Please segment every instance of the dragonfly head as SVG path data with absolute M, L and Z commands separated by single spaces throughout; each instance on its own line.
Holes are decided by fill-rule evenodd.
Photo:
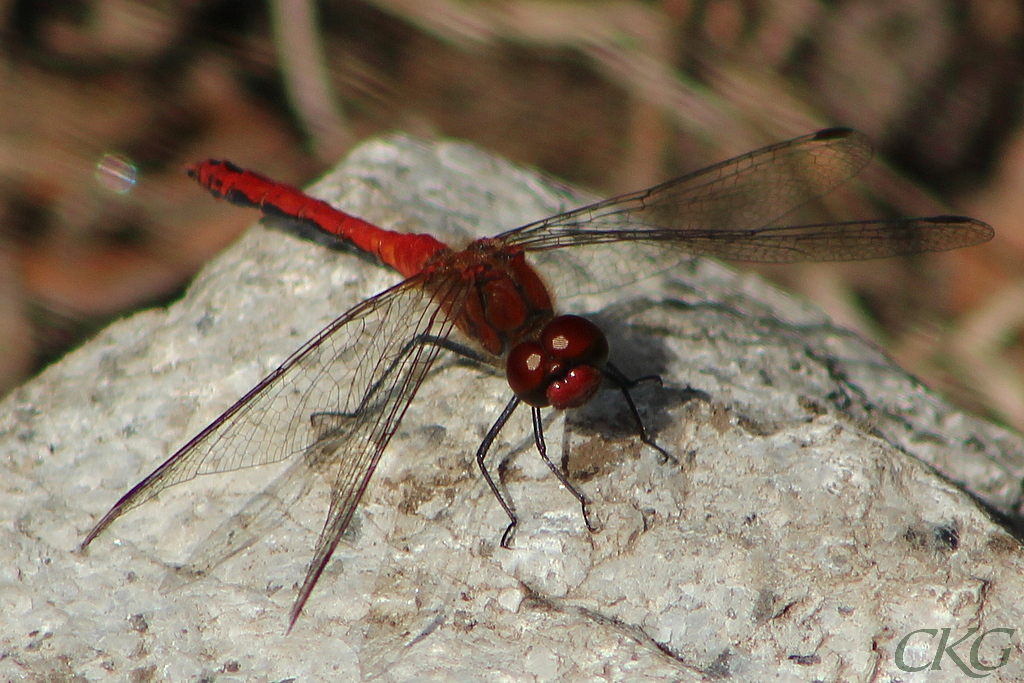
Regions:
M 522 342 L 513 348 L 506 359 L 506 375 L 511 388 L 522 401 L 534 407 L 552 406 L 558 409 L 578 407 L 590 400 L 600 387 L 602 380 L 602 371 L 608 359 L 609 347 L 605 335 L 593 322 L 578 316 L 564 315 L 553 318 L 543 329 L 537 340 Z

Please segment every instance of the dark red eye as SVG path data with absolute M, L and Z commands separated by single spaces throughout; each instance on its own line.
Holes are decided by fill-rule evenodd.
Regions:
M 551 406 L 562 409 L 583 405 L 596 393 L 602 382 L 601 371 L 607 360 L 608 352 L 607 340 L 599 328 L 587 319 L 576 316 L 559 316 L 548 323 L 540 334 L 540 342 L 524 342 L 513 348 L 506 361 L 506 375 L 511 388 L 521 400 L 535 407 Z
M 546 396 L 551 405 L 557 409 L 564 409 L 580 407 L 590 400 L 599 389 L 603 379 L 601 371 L 591 366 L 583 365 L 572 369 L 561 379 L 551 382 L 547 389 Z
M 506 374 L 508 383 L 516 395 L 527 404 L 537 407 L 543 407 L 549 404 L 546 399 L 547 379 L 547 367 L 542 346 L 535 342 L 523 342 L 513 348 L 506 360 Z
M 544 329 L 541 336 L 541 345 L 554 357 L 566 359 L 574 365 L 588 365 L 602 368 L 607 361 L 609 349 L 606 337 L 596 325 L 586 318 L 572 315 L 564 315 L 554 318 Z

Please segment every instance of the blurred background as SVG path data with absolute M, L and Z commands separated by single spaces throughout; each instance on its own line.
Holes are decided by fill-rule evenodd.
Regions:
M 215 155 L 298 185 L 313 180 L 366 137 L 397 130 L 428 138 L 458 137 L 605 195 L 637 189 L 760 146 L 837 124 L 859 128 L 875 142 L 878 157 L 846 196 L 835 220 L 896 215 L 966 214 L 995 225 L 997 238 L 985 246 L 947 254 L 864 264 L 801 265 L 760 271 L 821 304 L 840 321 L 883 346 L 900 364 L 961 406 L 1020 430 L 1024 427 L 1024 135 L 1022 125 L 1024 6 L 1016 0 L 269 0 L 1 0 L 0 19 L 0 396 L 118 316 L 175 299 L 200 267 L 253 223 L 254 213 L 209 200 L 182 172 L 183 164 Z

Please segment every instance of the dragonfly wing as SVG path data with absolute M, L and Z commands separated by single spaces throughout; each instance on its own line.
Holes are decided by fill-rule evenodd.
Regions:
M 560 236 L 589 232 L 599 233 L 628 224 L 638 228 L 656 229 L 666 227 L 681 231 L 742 230 L 777 224 L 788 215 L 832 190 L 859 173 L 872 157 L 872 148 L 865 135 L 850 129 L 828 129 L 765 147 L 679 177 L 656 186 L 575 209 L 503 233 L 497 237 L 529 249 L 545 249 Z
M 744 231 L 729 231 L 690 235 L 681 246 L 687 253 L 735 260 L 766 263 L 788 263 L 804 261 L 858 261 L 956 249 L 986 242 L 993 237 L 994 231 L 988 224 L 970 218 L 958 216 L 937 216 L 935 217 L 780 226 Z M 651 241 L 650 236 L 642 236 L 640 241 Z
M 589 286 L 569 286 L 569 290 L 595 291 L 627 283 L 671 268 L 688 254 L 709 253 L 725 257 L 734 257 L 711 249 L 700 250 L 699 237 L 725 244 L 737 234 L 777 225 L 857 174 L 872 158 L 871 144 L 863 134 L 849 129 L 829 129 L 744 154 L 646 190 L 599 202 L 503 233 L 499 238 L 530 252 L 544 271 L 556 273 L 558 283 L 595 281 Z M 615 255 L 598 249 L 566 250 L 561 247 L 614 243 Z M 772 254 L 759 255 L 749 249 L 745 257 L 772 260 Z
M 177 572 L 178 576 L 202 577 L 207 575 L 223 562 L 253 545 L 264 536 L 279 526 L 290 513 L 296 503 L 309 492 L 315 479 L 311 474 L 307 461 L 303 458 L 295 461 L 272 484 L 249 500 L 243 508 L 226 520 L 195 548 L 185 565 Z
M 327 518 L 316 544 L 314 554 L 290 614 L 290 629 L 296 621 L 318 580 L 348 526 L 386 444 L 390 441 L 415 393 L 432 366 L 442 347 L 431 343 L 414 343 L 410 346 L 408 340 L 403 348 L 394 348 L 390 359 L 378 362 L 384 365 L 399 365 L 398 371 L 392 379 L 385 370 L 387 392 L 377 392 L 371 387 L 368 394 L 375 395 L 365 408 L 378 416 L 371 427 L 352 430 L 347 416 L 327 414 L 319 416 L 320 439 L 307 451 L 305 459 L 326 481 L 330 489 L 330 503 Z M 428 318 L 417 325 L 418 334 L 409 339 L 447 338 L 453 327 L 453 317 L 444 312 L 454 307 L 431 305 Z M 459 309 L 466 293 L 465 282 L 454 278 L 445 283 L 450 291 L 437 293 L 439 298 L 459 303 L 454 308 Z M 359 449 L 362 457 L 333 457 L 335 451 Z M 419 311 L 396 311 L 391 314 L 399 316 L 415 314 Z
M 590 291 L 627 283 L 671 268 L 688 255 L 767 263 L 864 260 L 970 246 L 992 239 L 992 227 L 972 219 L 957 216 L 834 223 L 809 223 L 787 226 L 780 223 L 858 173 L 871 158 L 871 145 L 863 135 L 848 129 L 831 129 L 757 150 L 641 192 L 607 200 L 505 233 L 500 237 L 532 254 L 538 266 L 561 284 L 563 280 L 591 282 Z M 591 249 L 563 249 L 588 244 Z
M 85 537 L 84 548 L 113 521 L 170 486 L 204 475 L 281 461 L 302 454 L 308 467 L 325 475 L 332 459 L 343 463 L 352 474 L 336 482 L 357 489 L 352 493 L 358 498 L 382 450 L 397 427 L 416 390 L 440 349 L 413 342 L 418 338 L 447 336 L 453 323 L 446 311 L 457 310 L 458 304 L 439 305 L 441 299 L 456 300 L 462 293 L 433 287 L 433 296 L 422 287 L 422 278 L 411 278 L 356 306 L 332 322 L 146 478 L 125 494 Z

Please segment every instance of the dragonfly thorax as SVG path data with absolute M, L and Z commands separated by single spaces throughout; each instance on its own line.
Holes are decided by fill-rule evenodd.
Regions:
M 511 251 L 499 241 L 491 239 L 481 239 L 454 255 L 444 271 L 437 273 L 436 281 L 442 287 L 449 287 L 453 268 L 461 281 L 470 283 L 457 313 L 456 324 L 462 332 L 496 358 L 502 357 L 520 342 L 537 337 L 541 328 L 554 316 L 551 298 L 541 277 L 527 261 L 522 251 Z

